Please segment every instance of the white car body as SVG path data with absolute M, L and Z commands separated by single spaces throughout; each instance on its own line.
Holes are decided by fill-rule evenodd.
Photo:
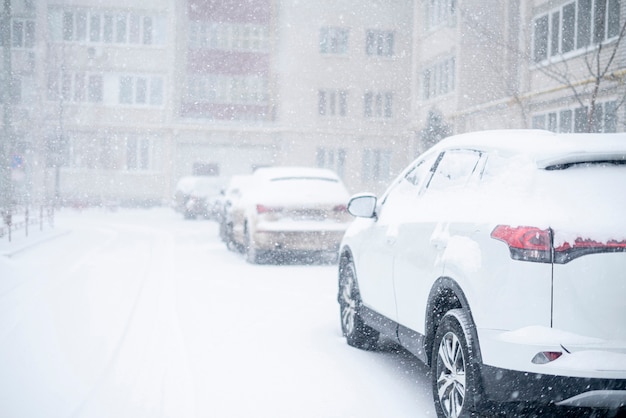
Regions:
M 333 171 L 319 168 L 297 167 L 266 167 L 257 169 L 252 176 L 251 183 L 232 212 L 233 229 L 232 234 L 236 245 L 246 250 L 249 261 L 255 262 L 260 253 L 299 252 L 326 253 L 335 258 L 342 238 L 353 218 L 345 211 L 349 195 L 342 181 Z
M 555 134 L 543 131 L 520 130 L 475 132 L 447 138 L 423 154 L 396 179 L 371 212 L 352 200 L 349 210 L 361 215 L 347 232 L 342 243 L 340 267 L 349 261 L 353 263 L 361 300 L 360 315 L 367 325 L 399 342 L 425 362 L 431 364 L 432 342 L 439 317 L 452 307 L 465 310 L 475 326 L 483 385 L 488 397 L 498 401 L 533 401 L 573 406 L 618 408 L 626 406 L 626 134 Z M 556 358 L 546 362 L 541 353 L 554 353 Z

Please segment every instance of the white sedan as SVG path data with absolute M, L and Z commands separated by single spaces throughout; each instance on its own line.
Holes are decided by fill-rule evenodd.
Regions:
M 347 213 L 346 206 L 349 195 L 341 179 L 331 170 L 319 168 L 299 167 L 267 167 L 257 169 L 252 176 L 249 186 L 236 206 L 231 210 L 232 222 L 232 238 L 235 246 L 243 248 L 250 263 L 257 263 L 280 254 L 307 254 L 322 259 L 336 260 L 340 243 L 344 233 L 352 221 L 352 217 Z

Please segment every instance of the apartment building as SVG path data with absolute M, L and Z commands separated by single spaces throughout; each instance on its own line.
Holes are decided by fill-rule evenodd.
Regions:
M 528 69 L 528 78 L 526 90 L 531 126 L 561 132 L 623 132 L 625 127 L 624 112 L 626 60 L 626 46 L 624 28 L 626 13 L 626 3 L 622 0 L 568 0 L 559 2 L 537 1 L 526 12 L 532 25 L 531 62 Z
M 547 129 L 557 132 L 624 132 L 624 71 L 626 67 L 626 44 L 622 41 L 626 6 L 622 0 L 539 0 L 529 1 L 423 0 L 416 6 L 416 21 L 424 24 L 416 25 L 415 48 L 417 78 L 414 87 L 414 110 L 417 132 L 428 134 L 429 117 L 434 113 L 440 117 L 436 120 L 451 134 L 485 129 L 510 128 L 532 128 Z M 426 147 L 431 138 L 423 134 Z M 442 126 L 433 126 L 435 131 Z
M 411 72 L 412 0 L 404 0 L 390 5 L 377 2 L 365 3 L 359 1 L 317 2 L 255 0 L 246 2 L 189 2 L 187 11 L 179 16 L 180 38 L 184 44 L 177 49 L 186 52 L 177 58 L 183 68 L 179 119 L 176 124 L 177 176 L 205 169 L 226 177 L 233 174 L 248 173 L 258 166 L 284 164 L 316 166 L 331 168 L 338 172 L 353 189 L 376 187 L 380 189 L 407 160 L 401 155 L 393 152 L 393 147 L 405 147 L 411 135 L 406 130 L 410 106 L 410 89 L 406 88 Z
M 143 0 L 134 2 L 87 0 L 12 0 L 11 41 L 12 90 L 11 96 L 11 172 L 16 196 L 32 201 L 58 197 L 67 204 L 115 201 L 124 204 L 159 204 L 169 201 L 178 178 L 189 174 L 214 175 L 224 179 L 268 165 L 293 164 L 325 167 L 337 170 L 351 190 L 381 192 L 395 175 L 421 151 L 447 134 L 494 128 L 540 128 L 563 132 L 590 130 L 605 132 L 624 131 L 626 43 L 622 42 L 626 12 L 625 0 L 397 0 L 392 2 L 352 0 L 308 2 L 300 0 Z
M 173 178 L 179 178 L 186 175 L 214 175 L 226 179 L 235 174 L 250 173 L 255 167 L 280 164 L 279 140 L 277 136 L 275 114 L 276 98 L 273 91 L 274 75 L 273 63 L 276 53 L 274 27 L 277 18 L 273 2 L 269 0 L 251 0 L 243 2 L 228 0 L 216 1 L 190 0 L 182 3 L 176 14 L 176 57 L 171 64 L 176 74 L 173 123 Z
M 326 0 L 320 2 L 282 1 L 278 6 L 277 40 L 276 89 L 278 100 L 276 118 L 281 128 L 281 142 L 287 156 L 297 164 L 315 165 L 333 169 L 341 175 L 352 190 L 383 190 L 391 178 L 407 163 L 406 150 L 415 146 L 412 142 L 414 137 L 407 128 L 410 116 L 411 98 L 410 82 L 412 69 L 413 0 L 401 0 L 390 2 L 349 0 L 338 2 Z

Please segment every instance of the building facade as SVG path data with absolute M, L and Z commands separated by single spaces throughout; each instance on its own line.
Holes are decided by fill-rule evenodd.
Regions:
M 416 9 L 416 30 L 415 40 L 417 79 L 414 85 L 414 115 L 415 129 L 426 147 L 431 143 L 428 133 L 441 127 L 428 122 L 430 115 L 438 114 L 436 121 L 450 132 L 459 133 L 484 129 L 507 128 L 529 128 L 546 129 L 557 132 L 623 132 L 625 128 L 624 100 L 626 96 L 624 73 L 626 66 L 626 45 L 623 41 L 626 18 L 626 6 L 622 0 L 538 0 L 530 1 L 424 0 L 418 2 Z
M 66 204 L 97 204 L 112 201 L 128 205 L 167 204 L 177 180 L 184 175 L 214 175 L 224 179 L 268 165 L 302 165 L 332 168 L 343 177 L 350 190 L 379 192 L 416 155 L 446 135 L 482 129 L 511 128 L 539 128 L 562 132 L 621 132 L 625 131 L 626 45 L 623 41 L 626 4 L 623 0 L 414 0 L 357 0 L 308 2 L 301 0 L 142 0 L 133 2 L 88 0 L 11 0 L 10 29 L 0 31 L 2 66 L 0 77 L 5 176 L 10 175 L 14 200 L 28 202 L 52 200 Z

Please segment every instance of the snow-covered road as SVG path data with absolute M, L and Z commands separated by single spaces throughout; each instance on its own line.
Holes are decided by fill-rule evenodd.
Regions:
M 347 346 L 340 332 L 336 299 L 336 265 L 249 265 L 241 255 L 228 251 L 218 238 L 217 224 L 209 221 L 186 221 L 170 209 L 122 210 L 116 212 L 63 210 L 56 217 L 55 238 L 33 246 L 23 246 L 51 233 L 34 231 L 28 240 L 0 241 L 0 246 L 0 295 L 0 417 L 290 417 L 435 417 L 426 367 L 407 354 L 391 351 L 365 352 Z

